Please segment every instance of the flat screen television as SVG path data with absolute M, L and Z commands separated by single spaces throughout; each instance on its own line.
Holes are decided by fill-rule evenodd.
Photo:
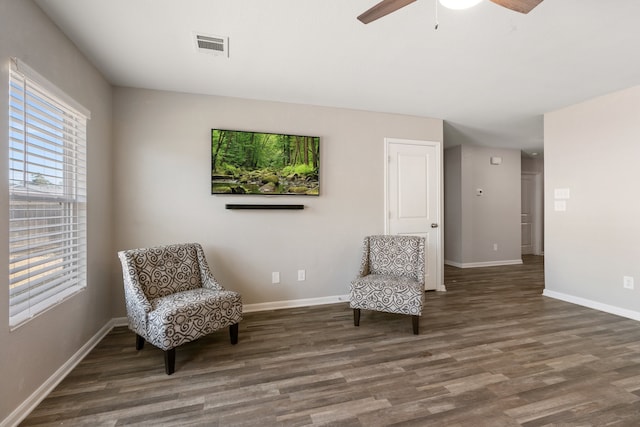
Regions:
M 232 130 L 211 129 L 211 194 L 241 194 L 318 196 L 320 187 L 319 173 L 320 167 L 320 138 L 316 136 L 308 136 Z

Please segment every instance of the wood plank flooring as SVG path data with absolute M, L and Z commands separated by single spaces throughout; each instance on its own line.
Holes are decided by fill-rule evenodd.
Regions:
M 640 324 L 631 320 L 543 297 L 543 258 L 527 256 L 524 265 L 470 269 L 445 268 L 446 293 L 429 292 L 418 336 L 412 334 L 410 317 L 363 311 L 359 329 L 354 327 L 348 303 L 246 314 L 241 324 L 239 345 L 231 347 L 226 329 L 177 349 L 175 375 L 164 374 L 163 352 L 149 345 L 139 352 L 134 349 L 135 336 L 125 328 L 115 328 L 21 425 L 122 426 L 126 425 L 181 426 L 473 426 L 640 426 Z

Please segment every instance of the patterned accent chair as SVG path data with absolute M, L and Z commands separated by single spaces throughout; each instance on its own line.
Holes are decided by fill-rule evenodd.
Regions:
M 141 350 L 145 341 L 165 351 L 165 371 L 169 376 L 175 371 L 175 348 L 225 327 L 229 327 L 231 344 L 238 344 L 238 325 L 242 318 L 243 306 L 240 294 L 226 290 L 217 282 L 211 273 L 200 244 L 190 243 L 120 251 L 118 255 L 122 265 L 126 305 L 129 327 L 136 335 L 136 349 Z
M 371 310 L 411 315 L 413 324 L 413 333 L 419 335 L 419 319 L 422 314 L 424 301 L 425 271 L 425 239 L 417 236 L 382 235 L 365 237 L 363 253 L 359 274 L 357 278 L 351 282 L 350 291 L 350 306 L 353 310 L 354 316 L 354 325 L 359 326 L 361 309 Z

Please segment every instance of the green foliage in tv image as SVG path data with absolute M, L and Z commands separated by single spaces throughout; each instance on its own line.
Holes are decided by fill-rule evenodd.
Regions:
M 211 140 L 211 172 L 212 194 L 239 194 L 308 195 L 315 196 L 319 195 L 319 137 L 212 129 Z

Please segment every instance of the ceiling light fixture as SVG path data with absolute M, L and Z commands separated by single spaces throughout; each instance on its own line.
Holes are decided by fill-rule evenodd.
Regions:
M 450 9 L 459 10 L 467 9 L 472 7 L 478 4 L 481 0 L 439 0 L 439 3 L 443 6 Z

